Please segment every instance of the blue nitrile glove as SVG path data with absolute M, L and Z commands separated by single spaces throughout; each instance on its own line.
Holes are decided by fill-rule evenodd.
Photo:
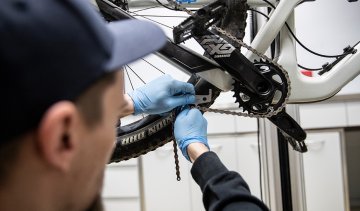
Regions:
M 164 113 L 170 111 L 174 108 L 180 106 L 195 103 L 195 90 L 193 85 L 189 83 L 179 81 L 174 79 L 168 75 L 164 75 L 160 77 L 129 93 L 128 94 L 132 99 L 134 103 L 134 115 L 143 113 L 152 114 L 159 114 Z
M 208 144 L 207 135 L 207 120 L 203 117 L 201 112 L 197 109 L 192 109 L 186 108 L 180 112 L 175 121 L 174 126 L 174 135 L 180 149 L 185 158 L 190 161 L 187 151 L 188 144 L 197 142 L 202 143 L 210 149 Z

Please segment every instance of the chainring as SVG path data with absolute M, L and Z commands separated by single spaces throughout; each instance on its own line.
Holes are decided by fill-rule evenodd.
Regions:
M 234 95 L 232 96 L 236 98 L 235 103 L 239 103 L 239 108 L 243 108 L 243 112 L 246 112 L 257 115 L 264 115 L 277 109 L 281 107 L 286 99 L 287 93 L 288 93 L 287 78 L 280 69 L 273 64 L 266 61 L 255 61 L 254 64 L 262 75 L 272 82 L 274 89 L 269 99 L 261 99 L 255 94 L 248 90 L 241 82 L 235 81 L 233 85 L 233 89 Z

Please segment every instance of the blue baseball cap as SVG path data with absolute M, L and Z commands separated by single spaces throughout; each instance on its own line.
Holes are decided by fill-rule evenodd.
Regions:
M 11 139 L 37 127 L 44 112 L 53 104 L 61 100 L 74 100 L 92 84 L 108 72 L 119 70 L 123 66 L 159 49 L 166 43 L 166 36 L 160 28 L 149 22 L 137 20 L 129 20 L 106 23 L 93 6 L 86 0 L 2 0 L 0 8 L 0 113 L 1 122 L 0 133 L 0 142 Z

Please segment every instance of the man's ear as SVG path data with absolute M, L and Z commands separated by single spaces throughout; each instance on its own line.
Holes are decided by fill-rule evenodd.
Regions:
M 39 149 L 40 155 L 46 163 L 62 171 L 66 171 L 70 169 L 72 161 L 76 152 L 78 144 L 78 139 L 77 129 L 80 123 L 79 113 L 74 103 L 67 101 L 61 101 L 51 106 L 46 112 L 43 116 L 38 128 L 37 133 L 37 148 Z

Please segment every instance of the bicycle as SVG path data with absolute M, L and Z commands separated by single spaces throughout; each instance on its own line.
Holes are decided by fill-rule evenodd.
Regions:
M 241 116 L 267 118 L 277 126 L 295 150 L 301 152 L 307 151 L 305 142 L 306 133 L 284 110 L 285 105 L 289 103 L 308 103 L 324 100 L 334 95 L 345 85 L 360 73 L 360 59 L 358 43 L 351 47 L 346 48 L 343 53 L 335 56 L 336 60 L 330 64 L 323 66 L 320 72 L 323 76 L 314 78 L 307 77 L 299 73 L 296 60 L 293 29 L 293 20 L 288 23 L 288 18 L 292 16 L 293 10 L 297 5 L 304 2 L 300 0 L 280 1 L 275 8 L 275 1 L 259 0 L 235 0 L 231 1 L 219 0 L 201 7 L 194 12 L 185 8 L 173 0 L 168 0 L 169 5 L 165 5 L 157 0 L 162 6 L 177 10 L 182 10 L 191 15 L 173 30 L 174 41 L 169 40 L 165 47 L 158 52 L 164 60 L 174 64 L 191 75 L 189 82 L 195 85 L 196 93 L 206 98 L 205 103 L 196 106 L 204 112 L 209 111 L 226 113 Z M 139 156 L 153 150 L 173 140 L 172 128 L 177 112 L 172 112 L 166 116 L 152 115 L 146 117 L 129 125 L 118 127 L 116 147 L 110 162 L 117 162 Z M 246 25 L 247 11 L 251 6 L 262 4 L 274 8 L 267 22 L 256 35 L 250 46 L 242 42 Z M 108 0 L 96 0 L 100 10 L 105 19 L 109 21 L 132 18 L 134 13 L 128 12 L 128 3 L 124 0 L 119 0 L 112 2 Z M 220 94 L 230 90 L 234 91 L 234 96 L 243 112 L 239 113 L 228 112 L 209 108 Z M 199 55 L 178 44 L 189 39 L 191 36 L 205 49 L 205 56 Z M 277 38 L 279 33 L 282 39 L 278 39 L 280 54 L 276 56 L 276 61 L 264 54 Z M 239 47 L 244 47 L 249 50 L 244 54 L 240 53 Z M 341 69 L 347 69 L 347 74 L 340 74 Z

